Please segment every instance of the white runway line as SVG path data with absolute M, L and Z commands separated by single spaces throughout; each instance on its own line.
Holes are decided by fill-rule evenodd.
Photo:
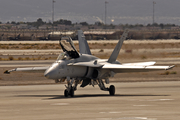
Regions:
M 107 113 L 111 114 L 115 114 L 122 113 L 122 112 L 117 111 L 114 111 L 110 112 L 98 112 L 101 114 L 107 114 Z
M 154 106 L 152 105 L 132 105 L 136 107 L 136 106 L 139 107 L 143 107 L 150 106 Z
M 50 105 L 58 105 L 56 106 L 60 105 L 59 106 L 69 105 L 69 103 L 55 103 Z
M 149 101 L 171 101 L 175 99 L 154 99 L 152 100 L 146 100 Z

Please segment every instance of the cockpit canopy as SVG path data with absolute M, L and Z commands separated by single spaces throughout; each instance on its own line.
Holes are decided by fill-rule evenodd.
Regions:
M 62 53 L 58 56 L 57 61 L 62 60 L 68 60 L 72 58 L 65 52 L 64 52 Z
M 58 58 L 59 59 L 68 59 L 75 58 L 79 58 L 79 54 L 76 49 L 73 43 L 71 38 L 69 37 L 62 37 L 60 41 L 59 42 L 62 49 L 63 49 L 64 53 L 61 53 Z

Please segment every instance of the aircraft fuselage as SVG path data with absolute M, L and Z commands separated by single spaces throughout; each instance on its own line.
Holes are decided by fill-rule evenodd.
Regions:
M 88 61 L 86 60 L 91 61 L 98 59 L 97 57 L 91 55 L 82 54 L 79 58 L 67 60 L 58 60 L 56 61 L 45 71 L 44 76 L 48 78 L 49 79 L 59 79 L 64 78 L 68 76 L 72 78 L 80 78 L 84 77 L 88 75 L 88 72 L 90 68 L 86 66 L 74 66 L 68 65 L 71 63 L 86 62 Z

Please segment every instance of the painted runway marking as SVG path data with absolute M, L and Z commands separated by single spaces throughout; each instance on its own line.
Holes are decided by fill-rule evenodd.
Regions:
M 61 106 L 68 105 L 69 105 L 69 103 L 57 103 L 53 104 L 50 105 L 61 105 L 59 106 L 63 105 Z
M 118 120 L 116 119 L 121 120 L 157 120 L 157 118 L 153 118 L 141 117 L 123 117 L 121 118 L 97 118 L 95 119 L 102 120 L 114 120 L 112 119 Z
M 118 111 L 113 111 L 111 112 L 98 112 L 101 114 L 109 113 L 110 114 L 114 114 L 123 113 Z
M 122 112 L 108 112 L 111 114 L 115 114 L 120 113 Z
M 151 100 L 138 100 L 141 101 L 171 101 L 175 99 L 153 99 Z
M 112 120 L 112 118 L 95 118 L 98 120 Z
M 147 100 L 150 101 L 171 101 L 175 99 L 155 99 L 153 100 Z
M 135 106 L 145 107 L 148 106 L 155 106 L 153 105 L 132 105 Z
M 156 118 L 152 118 L 142 117 L 135 117 L 135 119 L 144 120 L 158 120 Z
M 135 117 L 135 119 L 145 120 L 149 119 L 146 117 Z
M 141 117 L 121 117 L 123 118 L 118 118 L 116 119 L 125 120 L 157 120 L 157 118 L 153 118 Z
M 158 99 L 162 101 L 171 100 L 175 100 L 173 99 Z

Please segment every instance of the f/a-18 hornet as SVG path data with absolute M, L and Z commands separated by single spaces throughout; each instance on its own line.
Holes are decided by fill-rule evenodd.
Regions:
M 15 71 L 44 71 L 44 76 L 49 79 L 53 79 L 57 81 L 62 82 L 67 81 L 67 85 L 65 85 L 66 89 L 64 91 L 64 96 L 67 97 L 70 95 L 72 98 L 74 95 L 74 91 L 77 90 L 77 85 L 81 83 L 81 87 L 85 87 L 88 85 L 98 85 L 101 90 L 105 91 L 109 91 L 110 96 L 111 95 L 115 95 L 115 89 L 114 85 L 112 85 L 108 88 L 109 87 L 106 87 L 104 83 L 109 84 L 109 78 L 114 76 L 117 73 L 143 72 L 162 70 L 168 70 L 174 67 L 175 66 L 155 66 L 153 65 L 157 62 L 147 62 L 133 63 L 123 64 L 118 61 L 117 60 L 118 55 L 122 46 L 123 42 L 126 38 L 129 30 L 125 30 L 119 41 L 116 46 L 109 59 L 101 59 L 92 55 L 87 42 L 83 33 L 80 29 L 78 32 L 79 48 L 79 53 L 76 49 L 70 37 L 62 37 L 59 43 L 62 48 L 63 52 L 58 57 L 56 61 L 51 65 L 47 67 L 43 67 L 23 68 L 18 68 L 6 71 L 5 73 L 9 73 Z

